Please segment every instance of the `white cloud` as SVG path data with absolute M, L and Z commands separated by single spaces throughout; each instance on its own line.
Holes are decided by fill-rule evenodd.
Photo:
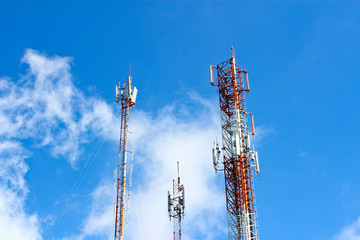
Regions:
M 29 49 L 25 53 L 22 62 L 26 63 L 30 66 L 28 72 L 19 82 L 15 83 L 7 79 L 0 80 L 0 134 L 9 138 L 22 139 L 31 138 L 37 140 L 40 146 L 49 145 L 51 148 L 53 156 L 66 155 L 71 163 L 75 164 L 82 151 L 81 144 L 89 140 L 89 131 L 95 135 L 104 137 L 108 139 L 116 139 L 117 133 L 109 130 L 116 120 L 111 109 L 103 100 L 91 97 L 87 97 L 73 85 L 70 70 L 71 58 L 67 57 L 48 57 L 33 50 Z
M 350 225 L 343 228 L 339 234 L 334 237 L 334 240 L 360 240 L 360 216 L 355 222 Z
M 95 236 L 101 239 L 113 239 L 114 228 L 113 225 L 113 204 L 112 200 L 114 196 L 113 188 L 112 190 L 111 186 L 111 182 L 104 181 L 93 191 L 91 195 L 92 201 L 89 215 L 85 220 L 82 226 L 80 234 L 64 238 L 62 240 L 81 240 L 86 239 L 91 236 Z
M 25 173 L 27 172 L 28 168 L 24 161 L 27 155 L 19 143 L 12 141 L 3 141 L 0 145 L 0 239 L 9 240 L 15 240 L 19 239 L 30 240 L 35 240 L 42 239 L 40 234 L 38 217 L 35 215 L 28 215 L 24 210 L 24 201 L 26 198 L 28 191 L 24 178 Z
M 181 177 L 186 189 L 187 205 L 187 211 L 188 213 L 186 217 L 189 221 L 203 211 L 212 209 L 215 213 L 222 205 L 218 203 L 218 194 L 216 185 L 210 185 L 214 182 L 215 175 L 212 165 L 211 151 L 212 143 L 218 133 L 217 120 L 218 116 L 214 115 L 207 115 L 211 109 L 195 114 L 194 118 L 190 119 L 183 119 L 175 117 L 172 109 L 164 109 L 156 118 L 147 117 L 146 125 L 147 133 L 138 135 L 137 126 L 144 127 L 141 120 L 145 117 L 134 115 L 134 123 L 137 151 L 142 157 L 141 164 L 145 170 L 145 177 L 146 185 L 137 190 L 135 198 L 153 200 L 153 204 L 157 206 L 156 210 L 166 214 L 167 201 L 166 196 L 167 190 L 172 190 L 172 179 L 176 177 L 176 162 L 180 161 L 180 169 Z
M 114 194 L 110 186 L 113 185 L 109 182 L 102 185 L 95 189 L 95 190 L 92 194 L 92 206 L 90 216 L 84 227 L 84 234 L 78 239 L 82 239 L 86 236 L 91 235 L 96 235 L 103 234 L 109 236 L 109 239 L 112 239 L 113 228 L 111 227 L 113 222 L 113 208 L 112 201 Z
M 118 121 L 111 108 L 103 100 L 93 97 L 87 97 L 73 85 L 70 69 L 71 57 L 49 57 L 28 48 L 25 52 L 22 62 L 29 65 L 28 72 L 16 82 L 6 77 L 0 78 L 0 213 L 0 239 L 5 240 L 21 239 L 30 240 L 42 239 L 40 221 L 38 215 L 26 213 L 25 206 L 28 190 L 24 177 L 28 170 L 28 166 L 25 161 L 31 151 L 23 146 L 22 141 L 31 139 L 32 147 L 38 147 L 49 146 L 53 156 L 64 156 L 74 166 L 77 162 L 78 157 L 82 151 L 82 144 L 96 137 L 113 140 L 118 138 L 118 133 L 111 130 L 113 125 Z

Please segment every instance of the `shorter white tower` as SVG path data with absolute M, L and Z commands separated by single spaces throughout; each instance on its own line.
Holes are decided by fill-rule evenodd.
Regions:
M 184 218 L 185 214 L 185 192 L 183 184 L 180 184 L 179 167 L 179 162 L 177 162 L 177 169 L 178 177 L 177 181 L 173 180 L 173 195 L 172 197 L 169 190 L 168 193 L 168 211 L 170 220 L 171 222 L 171 218 L 174 218 L 174 240 L 181 240 L 181 218 Z

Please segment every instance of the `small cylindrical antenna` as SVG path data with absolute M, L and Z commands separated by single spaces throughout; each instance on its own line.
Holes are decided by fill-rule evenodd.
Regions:
M 212 86 L 214 84 L 213 79 L 213 66 L 210 65 L 210 69 L 209 67 L 210 73 L 210 82 Z
M 245 77 L 247 86 L 247 90 L 250 91 L 249 83 L 248 76 L 246 69 L 244 69 L 245 73 Z

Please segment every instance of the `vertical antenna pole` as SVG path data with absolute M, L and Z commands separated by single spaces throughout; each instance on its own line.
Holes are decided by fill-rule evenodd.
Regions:
M 129 198 L 130 195 L 126 196 L 127 172 L 127 148 L 129 111 L 129 107 L 130 108 L 135 106 L 135 102 L 137 90 L 136 87 L 131 88 L 131 67 L 130 65 L 129 75 L 126 82 L 123 83 L 123 87 L 120 89 L 120 82 L 116 87 L 116 102 L 120 102 L 118 101 L 121 100 L 122 109 L 121 120 L 120 135 L 119 154 L 119 158 L 117 168 L 116 194 L 115 213 L 115 229 L 114 240 L 123 240 L 124 232 L 124 228 L 125 208 L 126 198 Z M 131 193 L 129 191 L 127 194 Z

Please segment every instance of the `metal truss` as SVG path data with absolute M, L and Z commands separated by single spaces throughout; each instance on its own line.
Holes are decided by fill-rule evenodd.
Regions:
M 173 195 L 172 197 L 169 191 L 168 194 L 168 210 L 170 221 L 172 217 L 174 220 L 173 222 L 174 226 L 174 240 L 181 240 L 181 219 L 184 218 L 185 214 L 185 190 L 183 184 L 180 183 L 179 168 L 179 162 L 177 162 L 178 176 L 177 181 L 173 180 Z
M 257 156 L 257 152 L 251 150 L 250 143 L 250 135 L 254 135 L 253 115 L 246 111 L 245 97 L 244 93 L 249 92 L 249 84 L 247 75 L 247 71 L 235 63 L 235 58 L 233 54 L 232 58 L 215 66 L 210 66 L 211 85 L 218 87 L 221 113 L 222 140 L 223 144 L 222 150 L 223 158 L 222 162 L 219 161 L 220 148 L 216 142 L 213 150 L 214 156 L 214 164 L 215 170 L 224 170 L 227 208 L 229 240 L 258 240 L 258 234 L 255 205 L 254 191 L 252 177 L 254 172 L 258 173 L 259 171 Z M 213 71 L 214 67 L 217 71 L 217 83 L 213 82 Z M 251 131 L 249 131 L 247 121 L 250 116 L 251 122 Z

